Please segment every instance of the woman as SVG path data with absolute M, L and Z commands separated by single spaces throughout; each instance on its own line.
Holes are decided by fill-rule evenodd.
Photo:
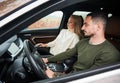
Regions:
M 83 24 L 83 20 L 82 16 L 73 15 L 72 14 L 68 20 L 67 24 L 67 28 L 69 29 L 62 29 L 56 39 L 46 44 L 42 43 L 37 44 L 38 46 L 43 47 L 50 47 L 50 53 L 49 52 L 48 50 L 48 53 L 45 54 L 52 54 L 53 55 L 54 55 L 58 54 L 74 47 L 83 36 L 82 31 L 81 33 L 81 28 Z

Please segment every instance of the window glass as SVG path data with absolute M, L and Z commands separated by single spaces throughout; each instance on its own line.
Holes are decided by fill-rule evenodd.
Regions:
M 11 21 L 24 14 L 28 12 L 29 11 L 30 11 L 35 8 L 43 4 L 48 1 L 50 0 L 0 0 L 0 18 L 1 22 L 0 23 L 0 27 L 5 25 L 5 24 L 10 22 Z
M 81 11 L 76 11 L 72 13 L 74 14 L 72 15 L 81 15 L 85 20 L 86 15 L 91 12 Z M 112 17 L 112 13 L 108 13 L 108 18 Z
M 61 11 L 57 11 L 55 12 L 54 12 L 37 21 L 29 26 L 28 29 L 37 29 L 41 28 L 44 29 L 49 28 L 47 29 L 54 28 L 59 28 L 62 18 L 63 14 Z
M 0 0 L 0 17 L 1 17 L 6 14 L 12 11 L 13 10 L 14 10 L 19 7 L 33 0 Z
M 85 20 L 86 15 L 91 12 L 81 11 L 76 11 L 72 13 L 74 14 L 72 15 L 81 15 Z

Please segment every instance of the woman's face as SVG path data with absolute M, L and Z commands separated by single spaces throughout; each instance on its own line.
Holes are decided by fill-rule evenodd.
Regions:
M 68 19 L 68 21 L 67 25 L 68 29 L 74 29 L 75 25 L 74 19 L 71 17 Z

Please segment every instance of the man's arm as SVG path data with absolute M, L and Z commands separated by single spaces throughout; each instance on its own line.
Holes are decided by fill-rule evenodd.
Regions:
M 75 47 L 71 49 L 66 51 L 54 56 L 46 58 L 48 59 L 48 62 L 54 62 L 66 59 L 67 58 L 68 58 L 77 54 L 77 46 L 75 46 Z
M 94 64 L 90 67 L 92 68 L 95 68 L 99 66 L 105 65 L 117 62 L 120 60 L 120 55 L 119 51 L 115 50 L 106 50 L 108 51 L 104 51 L 101 55 L 97 56 L 97 57 Z

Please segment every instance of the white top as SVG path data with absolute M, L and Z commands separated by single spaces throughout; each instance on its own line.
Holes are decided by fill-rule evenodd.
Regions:
M 54 55 L 58 54 L 67 50 L 68 49 L 69 49 L 73 48 L 76 44 L 76 42 L 77 44 L 79 40 L 79 36 L 76 34 L 72 32 L 71 32 L 67 29 L 62 29 L 60 33 L 59 34 L 56 39 L 51 42 L 50 41 L 47 45 L 47 47 L 50 47 L 50 53 Z

